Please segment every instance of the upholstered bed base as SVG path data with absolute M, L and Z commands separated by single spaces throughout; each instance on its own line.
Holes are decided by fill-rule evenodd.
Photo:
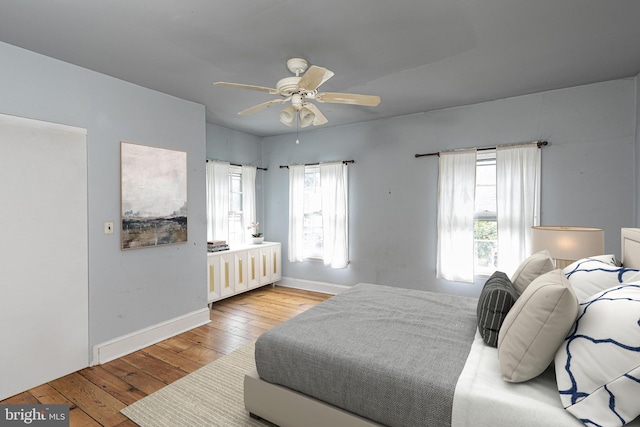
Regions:
M 258 372 L 254 370 L 245 375 L 244 384 L 244 400 L 246 409 L 255 417 L 262 418 L 281 427 L 325 427 L 330 426 L 353 427 L 372 427 L 381 425 L 374 422 L 322 402 L 284 387 L 272 384 L 260 379 Z

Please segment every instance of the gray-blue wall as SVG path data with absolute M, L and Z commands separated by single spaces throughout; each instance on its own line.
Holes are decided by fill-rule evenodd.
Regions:
M 90 346 L 95 345 L 206 307 L 206 225 L 204 192 L 205 180 L 205 111 L 203 106 L 138 86 L 0 42 L 0 113 L 86 128 L 88 153 L 89 317 Z M 120 141 L 186 151 L 188 158 L 188 212 L 189 218 L 188 243 L 154 248 L 121 251 L 119 242 L 120 196 Z M 38 259 L 48 254 L 38 252 L 37 242 L 33 242 L 33 268 L 38 268 Z M 114 235 L 103 234 L 104 221 L 114 221 L 116 226 Z
M 322 128 L 301 132 L 299 146 L 292 134 L 263 139 L 205 123 L 204 107 L 2 43 L 0 43 L 0 113 L 88 128 L 90 342 L 91 346 L 206 307 L 206 272 L 205 157 L 270 168 L 257 174 L 258 216 L 268 240 L 283 242 L 283 275 L 292 278 L 349 285 L 366 282 L 471 295 L 479 293 L 479 286 L 435 280 L 437 157 L 416 159 L 413 154 L 446 149 L 548 139 L 552 145 L 543 149 L 542 222 L 548 225 L 586 225 L 606 228 L 606 251 L 619 254 L 619 228 L 636 225 L 636 155 L 639 93 L 635 79 L 624 79 L 427 113 L 334 128 Z M 103 234 L 103 221 L 118 221 L 120 214 L 120 140 L 187 151 L 189 192 L 189 243 L 122 252 L 119 248 L 119 227 L 111 237 Z M 357 160 L 350 168 L 350 240 L 351 266 L 335 271 L 316 263 L 287 263 L 288 171 L 278 165 L 348 159 Z M 39 255 L 34 241 L 34 269 Z
M 435 279 L 436 246 L 436 214 L 438 157 L 415 158 L 414 154 L 464 147 L 473 147 L 548 139 L 550 145 L 542 150 L 542 225 L 579 225 L 605 228 L 606 252 L 620 254 L 620 227 L 635 226 L 635 200 L 636 90 L 635 79 L 630 78 L 506 99 L 467 106 L 341 127 L 315 129 L 300 134 L 301 145 L 295 145 L 295 135 L 283 135 L 263 139 L 263 164 L 269 167 L 264 179 L 264 200 L 267 223 L 264 235 L 283 244 L 283 275 L 292 278 L 349 285 L 365 282 L 477 296 L 481 286 L 455 283 Z M 287 262 L 288 173 L 278 165 L 352 159 L 357 162 L 350 167 L 350 267 L 335 271 L 315 262 L 291 263 Z
M 230 163 L 262 167 L 262 138 L 219 126 L 211 123 L 206 123 L 206 129 L 207 149 L 206 147 L 207 159 L 226 161 Z M 260 225 L 262 231 L 267 223 L 263 209 L 263 180 L 265 171 L 258 170 L 256 174 L 256 218 Z

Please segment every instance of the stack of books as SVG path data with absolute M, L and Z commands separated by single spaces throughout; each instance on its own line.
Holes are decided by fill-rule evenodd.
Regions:
M 229 250 L 229 246 L 227 245 L 226 241 L 222 240 L 217 240 L 215 241 L 208 241 L 207 244 L 207 248 L 208 252 L 215 252 Z

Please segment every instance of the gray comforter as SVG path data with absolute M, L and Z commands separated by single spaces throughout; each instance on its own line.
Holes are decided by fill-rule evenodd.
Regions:
M 261 378 L 269 382 L 282 385 L 351 412 L 388 426 L 434 426 L 441 427 L 450 425 L 454 390 L 470 349 L 476 330 L 476 314 L 477 299 L 376 285 L 360 284 L 318 305 L 263 334 L 256 342 L 256 367 Z

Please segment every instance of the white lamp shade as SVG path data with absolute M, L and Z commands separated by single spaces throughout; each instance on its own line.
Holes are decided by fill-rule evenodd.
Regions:
M 292 126 L 296 114 L 296 110 L 293 106 L 289 106 L 280 111 L 280 121 L 284 124 L 288 126 Z
M 315 118 L 315 114 L 309 109 L 306 107 L 302 107 L 299 111 L 298 115 L 299 113 L 300 126 L 304 128 L 312 124 Z
M 567 226 L 534 226 L 531 230 L 531 249 L 533 254 L 545 249 L 549 251 L 552 258 L 558 260 L 567 261 L 565 264 L 584 258 L 604 254 L 604 230 L 599 228 Z

